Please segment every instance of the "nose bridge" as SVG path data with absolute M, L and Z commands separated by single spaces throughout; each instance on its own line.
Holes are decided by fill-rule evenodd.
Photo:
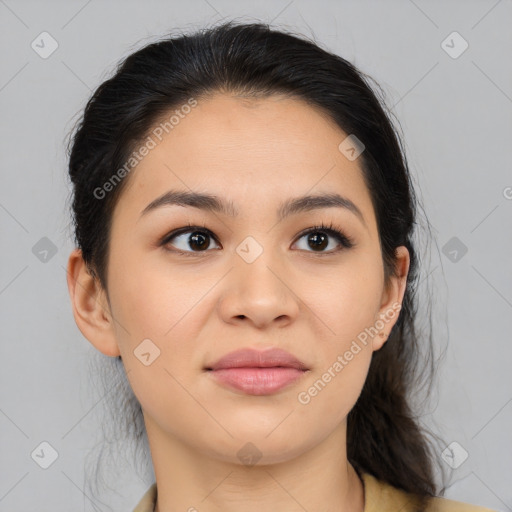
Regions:
M 233 262 L 234 267 L 231 272 L 222 302 L 222 311 L 228 318 L 245 317 L 260 325 L 270 322 L 275 318 L 296 316 L 298 309 L 297 301 L 289 286 L 284 264 L 280 261 L 279 251 L 273 248 L 265 247 L 254 237 L 248 236 L 236 247 Z M 259 238 L 266 241 L 270 240 L 271 236 Z
M 247 236 L 236 248 L 237 257 L 235 260 L 236 273 L 245 292 L 250 294 L 252 290 L 256 293 L 277 294 L 283 295 L 283 280 L 286 281 L 285 276 L 279 279 L 276 273 L 281 271 L 276 270 L 284 268 L 279 262 L 278 251 L 270 246 L 271 235 L 265 237 L 259 236 L 259 240 L 252 236 Z

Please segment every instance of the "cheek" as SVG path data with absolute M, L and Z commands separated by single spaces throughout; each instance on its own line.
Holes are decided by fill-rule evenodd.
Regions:
M 348 263 L 332 270 L 327 278 L 323 277 L 321 281 L 310 278 L 294 281 L 298 283 L 302 282 L 298 294 L 306 303 L 319 321 L 318 326 L 322 333 L 321 337 L 337 348 L 364 331 L 375 323 L 376 316 L 382 300 L 382 287 L 383 279 L 378 262 L 373 261 L 365 265 Z
M 315 370 L 306 385 L 302 386 L 297 397 L 298 404 L 305 409 L 301 422 L 311 422 L 311 429 L 315 424 L 315 417 L 321 416 L 332 426 L 343 419 L 355 404 L 366 379 L 373 352 L 371 341 L 376 332 L 372 330 L 382 298 L 382 275 L 378 260 L 368 258 L 365 262 L 359 257 L 352 260 L 331 273 L 329 280 L 322 280 L 322 286 L 312 287 L 311 279 L 303 281 L 303 288 L 299 293 L 313 313 L 312 317 L 317 329 L 316 343 L 318 356 Z
M 119 325 L 116 325 L 116 335 L 125 365 L 127 369 L 133 368 L 138 380 L 140 372 L 151 373 L 154 387 L 167 389 L 172 393 L 179 392 L 179 385 L 169 375 L 173 375 L 181 382 L 190 378 L 190 373 L 200 371 L 203 353 L 197 346 L 208 315 L 208 308 L 211 308 L 210 298 L 207 293 L 215 283 L 210 276 L 202 280 L 188 272 L 170 272 L 168 267 L 148 258 L 141 257 L 133 267 L 124 262 L 123 268 L 116 268 L 112 273 L 113 304 Z M 146 346 L 158 356 L 146 369 L 135 356 Z M 163 379 L 158 385 L 159 379 Z
M 123 268 L 112 272 L 112 287 L 116 289 L 113 298 L 119 322 L 123 327 L 116 326 L 116 333 L 127 375 L 133 392 L 150 417 L 154 418 L 171 433 L 178 435 L 190 429 L 190 418 L 198 418 L 202 410 L 189 393 L 191 375 L 196 376 L 200 367 L 196 341 L 199 336 L 202 324 L 198 314 L 202 311 L 200 299 L 205 293 L 200 283 L 180 273 L 166 276 L 166 268 L 140 258 L 135 266 L 128 266 L 126 260 Z M 149 339 L 156 346 L 145 342 L 152 361 L 147 367 L 137 357 L 142 341 Z
M 175 272 L 171 275 L 168 268 L 160 264 L 159 260 L 146 257 L 134 255 L 123 259 L 121 264 L 113 266 L 111 274 L 111 294 L 112 302 L 115 306 L 115 312 L 121 323 L 126 324 L 126 328 L 134 342 L 141 337 L 153 339 L 158 343 L 171 335 L 175 329 L 186 323 L 185 318 L 187 313 L 197 301 L 197 297 L 189 279 L 181 273 Z
M 370 346 L 355 342 L 344 344 L 342 349 L 333 354 L 322 368 L 318 368 L 303 387 L 298 391 L 297 400 L 300 407 L 307 411 L 306 422 L 308 416 L 313 425 L 317 416 L 330 417 L 333 425 L 338 423 L 344 419 L 355 404 L 365 382 L 371 360 L 372 352 Z

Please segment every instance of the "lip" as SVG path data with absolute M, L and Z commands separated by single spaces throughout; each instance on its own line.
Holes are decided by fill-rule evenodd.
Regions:
M 305 364 L 290 353 L 283 350 L 274 348 L 263 352 L 252 349 L 243 349 L 228 354 L 205 369 L 218 383 L 229 388 L 239 390 L 246 394 L 259 396 L 272 394 L 293 384 L 303 377 L 309 370 Z
M 260 351 L 253 349 L 247 348 L 232 352 L 223 357 L 216 362 L 206 367 L 205 369 L 214 371 L 223 369 L 234 368 L 270 368 L 275 367 L 294 368 L 300 370 L 308 370 L 307 366 L 301 361 L 290 353 L 284 350 L 276 348 L 268 349 L 264 351 Z

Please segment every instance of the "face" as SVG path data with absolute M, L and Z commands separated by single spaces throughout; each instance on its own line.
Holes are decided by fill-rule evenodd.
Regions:
M 318 111 L 299 100 L 280 97 L 246 100 L 221 94 L 202 100 L 165 135 L 135 167 L 114 211 L 108 265 L 108 289 L 112 320 L 103 324 L 101 335 L 85 326 L 82 330 L 98 349 L 109 355 L 121 354 L 132 388 L 142 407 L 148 431 L 219 459 L 240 463 L 239 450 L 251 441 L 268 463 L 292 459 L 344 428 L 346 417 L 360 395 L 373 353 L 386 341 L 376 333 L 389 333 L 397 318 L 405 284 L 403 276 L 386 285 L 375 215 L 358 159 L 350 160 L 337 148 L 347 135 Z M 305 364 L 307 370 L 278 390 L 256 394 L 226 385 L 205 368 L 234 350 L 245 348 L 263 350 L 271 347 L 286 350 Z M 231 206 L 223 211 L 168 203 L 143 212 L 150 203 L 169 191 L 208 194 Z M 335 205 L 289 211 L 281 218 L 283 203 L 307 195 L 320 196 L 338 194 L 355 205 L 351 208 Z M 398 251 L 402 274 L 407 274 L 408 258 L 404 247 Z

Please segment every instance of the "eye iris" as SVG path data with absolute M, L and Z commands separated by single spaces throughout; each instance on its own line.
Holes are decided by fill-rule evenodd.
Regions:
M 203 233 L 199 232 L 195 231 L 197 232 L 192 233 L 189 238 L 189 245 L 193 248 L 193 244 L 197 244 L 196 248 L 203 250 L 208 248 L 210 244 L 209 241 L 208 236 Z
M 324 233 L 318 232 L 313 232 L 315 233 L 311 233 L 308 237 L 308 243 L 313 242 L 313 246 L 309 245 L 315 250 L 321 250 L 325 248 L 328 244 L 328 241 L 326 244 L 326 242 L 328 238 Z

